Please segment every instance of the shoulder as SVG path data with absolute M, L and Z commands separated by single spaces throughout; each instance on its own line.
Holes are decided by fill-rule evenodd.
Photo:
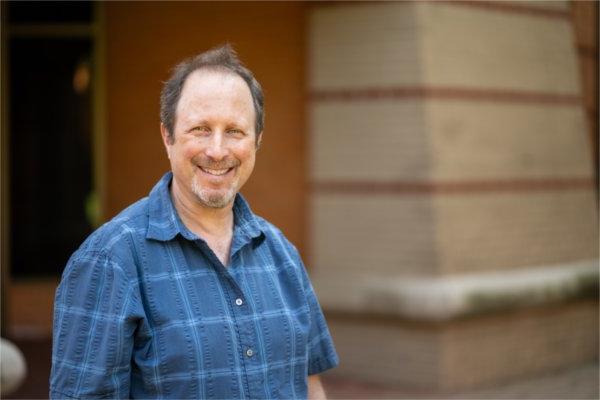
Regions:
M 290 242 L 283 232 L 279 228 L 263 218 L 259 216 L 256 216 L 256 221 L 264 235 L 264 239 L 260 246 L 267 249 L 278 264 L 283 265 L 292 266 L 296 268 L 303 268 L 303 265 L 300 254 L 294 244 Z
M 256 249 L 260 252 L 266 252 L 269 256 L 262 258 L 272 262 L 272 266 L 277 273 L 280 282 L 284 287 L 286 282 L 289 283 L 288 290 L 297 291 L 305 298 L 311 289 L 311 285 L 305 265 L 299 252 L 293 243 L 288 240 L 288 239 L 280 229 L 271 223 L 260 217 L 257 217 L 257 223 L 259 224 L 264 235 L 264 239 Z
M 148 224 L 148 198 L 146 197 L 130 205 L 116 216 L 104 224 L 90 235 L 81 246 L 79 250 L 88 251 L 105 251 L 112 252 L 128 243 L 122 239 L 128 237 L 145 236 Z
M 146 197 L 134 203 L 97 229 L 89 236 L 73 254 L 68 262 L 64 273 L 68 274 L 69 270 L 80 264 L 92 264 L 101 262 L 122 270 L 127 276 L 131 273 L 126 266 L 135 263 L 136 255 L 136 250 L 145 239 L 148 225 L 148 198 Z
M 255 220 L 260 229 L 265 236 L 265 240 L 279 247 L 284 248 L 290 250 L 296 250 L 295 246 L 289 241 L 285 235 L 279 228 L 260 216 L 255 216 Z

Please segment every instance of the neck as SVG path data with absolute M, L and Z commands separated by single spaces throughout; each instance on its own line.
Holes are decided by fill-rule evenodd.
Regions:
M 204 238 L 230 236 L 233 230 L 233 202 L 222 208 L 213 208 L 207 207 L 198 202 L 197 199 L 185 196 L 184 192 L 178 189 L 176 180 L 173 179 L 170 192 L 175 207 L 182 221 L 188 229 L 197 235 Z

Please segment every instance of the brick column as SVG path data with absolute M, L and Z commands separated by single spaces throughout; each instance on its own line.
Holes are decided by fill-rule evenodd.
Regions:
M 329 310 L 342 357 L 342 372 L 373 380 L 445 388 L 477 385 L 524 373 L 531 373 L 593 357 L 597 303 L 568 308 L 591 333 L 552 331 L 544 340 L 566 341 L 579 340 L 581 345 L 563 357 L 546 358 L 542 344 L 532 357 L 547 361 L 515 363 L 521 368 L 481 373 L 480 360 L 502 365 L 507 349 L 519 350 L 520 339 L 493 347 L 495 331 L 479 349 L 483 355 L 459 371 L 455 366 L 465 355 L 460 332 L 486 330 L 492 314 L 517 312 L 514 308 L 559 301 L 570 302 L 597 287 L 598 234 L 591 155 L 587 139 L 570 15 L 564 2 L 464 2 L 341 3 L 312 6 L 309 22 L 311 229 L 311 250 L 315 284 L 325 309 Z M 550 322 L 536 314 L 524 333 L 542 340 L 544 324 L 564 324 L 558 316 Z M 468 328 L 453 321 L 476 314 Z M 386 316 L 375 322 L 365 316 L 375 314 Z M 508 315 L 507 325 L 516 321 Z

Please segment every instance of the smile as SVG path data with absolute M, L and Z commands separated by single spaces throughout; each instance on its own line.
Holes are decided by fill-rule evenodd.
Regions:
M 233 170 L 233 168 L 217 169 L 212 169 L 201 167 L 199 167 L 202 171 L 208 174 L 215 176 L 221 176 L 226 174 L 232 170 Z

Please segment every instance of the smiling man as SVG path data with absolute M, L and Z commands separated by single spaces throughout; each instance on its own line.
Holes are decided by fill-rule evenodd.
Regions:
M 260 85 L 227 45 L 198 55 L 177 65 L 161 94 L 161 133 L 171 168 L 146 197 L 137 202 L 92 234 L 70 258 L 56 293 L 53 352 L 50 394 L 52 398 L 174 398 L 205 399 L 326 398 L 318 374 L 337 365 L 338 360 L 328 328 L 298 252 L 276 227 L 254 214 L 239 191 L 251 175 L 263 130 L 263 95 Z

